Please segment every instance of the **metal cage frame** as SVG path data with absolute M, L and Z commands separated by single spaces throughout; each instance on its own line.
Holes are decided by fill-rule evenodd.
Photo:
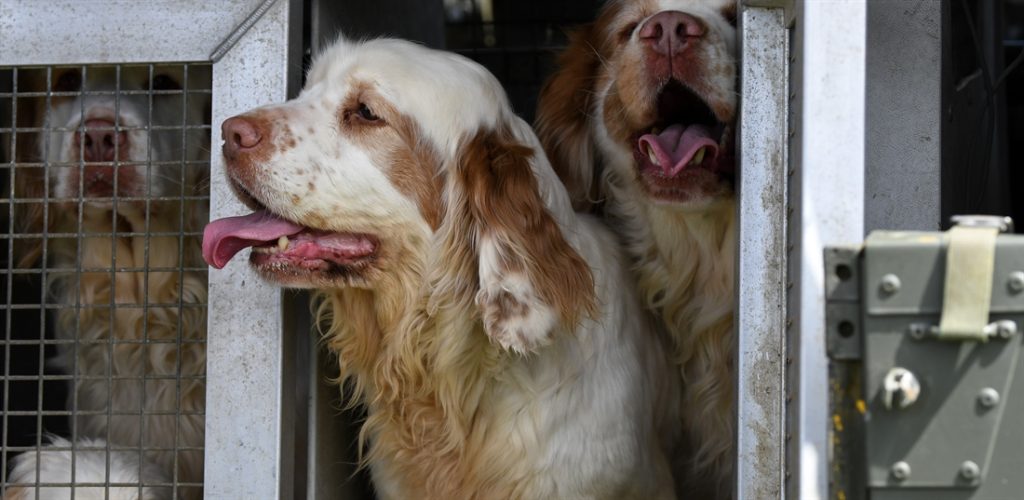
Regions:
M 175 385 L 175 396 L 179 396 L 184 382 L 194 387 L 195 381 L 204 382 L 205 374 L 182 371 L 182 345 L 205 344 L 205 338 L 185 338 L 181 321 L 173 328 L 176 339 L 153 338 L 149 320 L 142 322 L 141 338 L 81 339 L 82 311 L 108 312 L 112 335 L 117 311 L 139 309 L 145 317 L 152 310 L 173 309 L 176 316 L 186 309 L 207 308 L 206 302 L 184 301 L 184 279 L 177 279 L 177 302 L 150 301 L 149 292 L 150 275 L 176 273 L 206 275 L 207 267 L 185 262 L 185 239 L 201 238 L 201 228 L 186 228 L 185 204 L 208 202 L 202 186 L 185 184 L 189 169 L 209 167 L 209 160 L 175 159 L 154 160 L 152 132 L 180 134 L 181 151 L 203 146 L 190 131 L 199 131 L 199 137 L 209 133 L 209 124 L 189 122 L 198 118 L 183 111 L 180 123 L 153 125 L 155 99 L 181 98 L 182 111 L 188 110 L 190 97 L 209 93 L 209 71 L 192 71 L 200 76 L 188 77 L 195 64 L 128 65 L 130 76 L 146 76 L 149 89 L 124 90 L 124 65 L 103 66 L 13 67 L 6 69 L 12 88 L 0 94 L 5 100 L 10 98 L 10 121 L 0 124 L 0 132 L 10 136 L 10 188 L 3 199 L 12 228 L 4 237 L 8 260 L 6 271 L 6 337 L 4 384 L 3 444 L 2 471 L 6 486 L 11 486 L 7 471 L 11 452 L 76 453 L 104 452 L 109 465 L 112 456 L 126 457 L 128 453 L 173 453 L 173 472 L 167 482 L 146 480 L 136 484 L 120 484 L 110 478 L 109 467 L 105 474 L 105 483 L 119 487 L 186 489 L 203 486 L 177 477 L 179 452 L 204 452 L 201 444 L 180 442 L 177 431 L 171 447 L 143 443 L 142 434 L 138 446 L 110 443 L 114 419 L 122 421 L 137 417 L 142 429 L 149 417 L 174 416 L 176 431 L 180 417 L 204 416 L 204 411 L 184 410 L 178 397 L 173 410 L 147 408 L 148 385 L 166 386 L 168 380 Z M 33 161 L 18 160 L 18 135 L 41 135 L 43 148 L 48 152 L 55 133 L 84 133 L 95 129 L 82 123 L 72 128 L 51 123 L 53 101 L 60 98 L 114 98 L 113 148 L 114 160 L 99 164 L 113 168 L 112 186 L 118 185 L 118 164 L 125 166 L 126 158 L 119 158 L 118 137 L 136 131 L 146 134 L 146 193 L 126 196 L 113 193 L 108 197 L 84 196 L 85 141 L 77 145 L 76 161 L 58 162 L 46 156 Z M 78 368 L 82 350 L 104 348 L 107 361 L 112 358 L 115 346 L 175 344 L 175 374 L 113 375 L 108 363 L 102 368 L 105 374 L 86 374 Z M 145 203 L 143 230 L 98 232 L 84 229 L 82 208 L 86 201 L 110 201 L 111 223 L 117 220 L 121 203 Z M 106 445 L 99 449 L 73 440 L 67 448 L 49 442 L 44 448 L 43 421 L 50 417 L 70 417 L 70 435 L 75 436 L 79 418 L 104 419 Z M 118 241 L 123 238 L 143 238 L 143 262 L 149 262 L 152 238 L 172 238 L 177 241 L 176 266 L 116 265 Z M 48 180 L 36 196 L 22 196 L 15 188 L 19 170 L 43 169 L 45 177 L 59 168 L 77 168 L 79 196 L 62 197 L 53 193 Z M 43 221 L 50 221 L 51 203 L 77 205 L 75 231 L 55 231 L 45 225 L 36 232 L 15 231 L 15 218 L 23 214 L 15 209 L 20 206 L 39 205 Z M 77 72 L 86 83 L 90 71 L 99 71 L 114 79 L 114 90 L 91 89 L 86 84 L 78 91 L 51 90 L 55 72 Z M 83 304 L 81 286 L 84 273 L 110 275 L 110 302 Z M 179 195 L 153 195 L 152 169 L 160 165 L 181 166 Z M 150 226 L 153 205 L 164 202 L 180 203 L 177 231 L 151 231 Z M 38 375 L 11 374 L 12 347 L 38 347 Z M 109 266 L 83 267 L 84 239 L 110 240 L 111 262 Z M 119 273 L 142 274 L 142 303 L 120 302 L 116 290 Z M 112 385 L 119 383 L 140 383 L 142 396 L 137 409 L 114 408 Z M 39 432 L 32 446 L 11 446 L 11 419 L 32 417 Z M 43 394 L 48 383 L 74 383 L 70 407 L 57 410 L 47 407 Z M 144 97 L 148 122 L 133 126 L 121 122 L 122 99 L 133 95 Z M 35 410 L 11 410 L 12 383 L 37 382 Z M 23 329 L 11 317 L 17 311 L 40 312 L 38 339 L 12 338 L 12 327 Z M 16 241 L 41 241 L 40 265 L 27 268 L 14 265 Z M 79 384 L 98 384 L 107 391 L 105 409 L 84 409 L 78 404 Z M 37 304 L 14 299 L 15 277 L 37 275 L 42 286 Z M 46 334 L 49 312 L 74 311 L 75 318 L 73 330 L 48 339 Z M 40 127 L 19 126 L 18 103 L 31 103 L 34 99 L 48 111 Z M 49 255 L 54 240 L 75 241 L 75 265 L 49 265 Z M 46 349 L 70 349 L 70 374 L 46 373 Z M 182 88 L 175 90 L 153 90 L 155 70 L 181 69 Z M 67 275 L 75 291 L 73 300 L 60 301 L 47 286 L 48 277 Z M 90 486 L 75 476 L 76 460 L 71 460 L 71 475 L 77 479 L 57 482 L 40 478 L 40 455 L 36 455 L 35 487 Z M 19 72 L 46 76 L 38 79 L 46 90 L 21 88 Z M 71 110 L 72 115 L 86 116 L 86 99 L 78 99 L 79 110 Z
M 212 124 L 219 124 L 227 117 L 263 104 L 283 101 L 298 89 L 301 67 L 301 2 L 293 0 L 240 0 L 212 3 L 194 0 L 143 3 L 126 0 L 36 2 L 31 0 L 3 0 L 0 4 L 0 63 L 6 66 L 175 63 L 183 61 L 212 64 Z M 208 316 L 205 493 L 210 498 L 276 498 L 288 494 L 291 477 L 285 450 L 290 448 L 287 423 L 291 405 L 283 404 L 288 363 L 281 291 L 258 280 L 244 263 L 235 263 L 221 272 L 209 274 Z M 229 190 L 219 155 L 211 155 L 210 216 L 220 217 L 240 212 L 243 208 Z M 210 144 L 219 145 L 219 129 L 214 125 Z M 237 334 L 243 327 L 247 342 L 238 342 Z

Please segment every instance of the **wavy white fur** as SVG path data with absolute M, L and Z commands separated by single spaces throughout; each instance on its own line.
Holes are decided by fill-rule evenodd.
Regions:
M 74 443 L 59 437 L 51 437 L 49 442 L 37 451 L 28 451 L 14 458 L 5 486 L 4 500 L 66 500 L 72 497 L 72 485 L 75 500 L 170 500 L 171 488 L 167 487 L 169 480 L 159 466 L 143 460 L 138 452 L 128 451 L 107 452 L 108 444 L 101 439 L 82 439 Z

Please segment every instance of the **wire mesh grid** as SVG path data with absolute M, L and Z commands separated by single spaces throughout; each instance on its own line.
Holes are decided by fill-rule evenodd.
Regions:
M 593 20 L 604 0 L 567 0 L 559 2 L 545 2 L 514 0 L 445 0 L 445 47 L 477 61 L 497 76 L 502 83 L 517 113 L 529 121 L 533 119 L 536 100 L 544 80 L 554 70 L 557 53 L 567 44 L 567 34 L 573 27 Z
M 199 249 L 209 207 L 210 66 L 206 64 L 122 65 L 0 68 L 0 169 L 3 179 L 0 213 L 4 230 L 0 247 L 4 267 L 0 284 L 4 329 L 2 361 L 2 447 L 0 472 L 4 497 L 35 498 L 57 494 L 81 498 L 197 498 L 201 496 L 205 390 L 206 272 Z

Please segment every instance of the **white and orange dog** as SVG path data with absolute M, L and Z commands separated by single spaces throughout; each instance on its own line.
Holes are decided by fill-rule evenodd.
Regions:
M 208 131 L 202 128 L 210 94 L 184 93 L 184 71 L 181 66 L 121 68 L 105 67 L 54 69 L 48 105 L 35 110 L 37 126 L 49 125 L 36 141 L 38 157 L 28 159 L 47 168 L 20 168 L 18 175 L 19 198 L 48 198 L 48 211 L 39 202 L 20 220 L 22 233 L 50 233 L 48 240 L 20 251 L 23 266 L 34 266 L 46 249 L 49 294 L 59 306 L 53 316 L 55 337 L 60 341 L 56 364 L 74 378 L 67 409 L 74 411 L 75 447 L 92 448 L 75 452 L 76 477 L 71 477 L 71 442 L 59 439 L 38 452 L 32 450 L 17 457 L 9 483 L 23 483 L 24 498 L 35 498 L 36 466 L 43 481 L 79 483 L 104 479 L 107 465 L 105 446 L 123 450 L 110 453 L 110 480 L 139 477 L 139 471 L 159 470 L 160 474 L 144 474 L 142 479 L 159 477 L 165 488 L 146 488 L 147 496 L 170 497 L 169 479 L 194 486 L 177 490 L 181 498 L 201 497 L 205 395 L 206 285 L 198 233 L 209 217 L 205 203 L 196 200 L 208 182 Z M 196 66 L 188 76 L 193 81 L 209 81 L 209 68 Z M 67 488 L 40 488 L 40 495 L 70 496 Z M 75 488 L 78 496 L 103 495 L 102 488 Z
M 383 498 L 676 498 L 669 464 L 678 432 L 676 377 L 630 283 L 627 264 L 614 239 L 595 219 L 574 213 L 567 195 L 528 125 L 514 115 L 498 81 L 480 66 L 462 57 L 393 39 L 355 43 L 341 40 L 316 59 L 303 92 L 292 101 L 251 111 L 223 123 L 227 173 L 238 194 L 257 213 L 216 221 L 205 229 L 204 256 L 217 268 L 251 245 L 250 263 L 264 278 L 286 286 L 319 289 L 326 344 L 341 358 L 342 379 L 351 381 L 369 413 L 362 432 L 376 489 Z
M 735 459 L 733 363 L 734 264 L 736 243 L 733 186 L 734 162 L 734 128 L 737 109 L 735 41 L 735 0 L 610 0 L 595 22 L 574 33 L 556 74 L 545 84 L 537 109 L 537 130 L 553 165 L 568 188 L 578 209 L 588 210 L 599 204 L 631 255 L 639 287 L 647 307 L 660 314 L 674 341 L 674 356 L 684 380 L 683 419 L 694 449 L 691 472 L 723 498 L 729 496 Z

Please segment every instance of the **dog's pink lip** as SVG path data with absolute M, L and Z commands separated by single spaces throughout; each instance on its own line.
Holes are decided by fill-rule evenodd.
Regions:
M 254 246 L 250 259 L 253 264 L 259 266 L 269 265 L 275 268 L 287 267 L 311 271 L 328 271 L 339 266 L 348 267 L 372 258 L 376 253 L 378 245 L 374 237 L 364 234 L 328 232 L 307 229 L 288 237 L 285 248 L 281 250 L 279 241 Z
M 246 216 L 230 217 L 211 222 L 204 230 L 203 255 L 208 264 L 218 269 L 223 268 L 232 257 L 245 248 L 258 248 L 253 253 L 253 262 L 269 262 L 309 269 L 325 264 L 349 265 L 375 254 L 378 246 L 376 238 L 363 234 L 326 231 L 310 228 L 284 219 L 265 210 L 260 210 Z

